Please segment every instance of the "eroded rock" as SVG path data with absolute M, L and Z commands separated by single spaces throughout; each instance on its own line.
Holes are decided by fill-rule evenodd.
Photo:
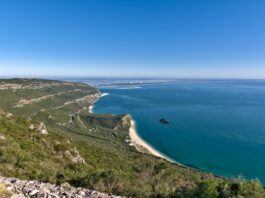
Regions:
M 34 130 L 35 128 L 34 124 L 31 124 L 29 127 L 30 130 Z
M 105 115 L 101 115 L 99 116 L 95 114 L 89 114 L 91 115 L 86 115 L 83 119 L 88 123 L 89 123 L 102 126 L 108 128 L 113 129 L 118 131 L 121 130 L 126 130 L 130 128 L 131 124 L 131 119 L 130 115 L 126 114 L 127 115 L 110 115 L 112 114 Z
M 78 164 L 76 163 L 84 164 L 85 162 L 84 157 L 83 159 L 79 152 L 75 147 L 74 149 L 65 151 L 65 154 L 73 163 Z
M 35 125 L 37 126 L 35 126 L 37 131 L 44 135 L 48 134 L 48 132 L 44 123 L 42 122 L 40 122 Z
M 0 140 L 5 140 L 5 136 L 1 134 L 0 135 Z

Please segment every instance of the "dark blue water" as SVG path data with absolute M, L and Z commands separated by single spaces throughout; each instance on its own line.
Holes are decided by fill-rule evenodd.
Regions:
M 236 177 L 240 175 L 246 178 L 258 178 L 265 184 L 265 81 L 180 81 L 170 84 L 165 84 L 145 85 L 140 88 L 126 87 L 126 86 L 101 89 L 101 91 L 109 93 L 109 95 L 100 99 L 95 105 L 94 112 L 99 113 L 113 113 L 117 114 L 126 113 L 130 113 L 136 121 L 138 134 L 154 147 L 171 158 L 183 164 L 194 166 L 199 168 L 219 175 Z M 162 118 L 168 119 L 171 123 L 167 125 L 162 125 L 158 120 Z

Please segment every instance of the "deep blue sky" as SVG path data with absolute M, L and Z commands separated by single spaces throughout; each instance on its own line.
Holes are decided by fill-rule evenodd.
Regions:
M 61 75 L 86 76 L 123 76 L 190 77 L 265 78 L 265 0 L 259 0 L 128 0 L 0 0 L 0 75 L 33 76 Z

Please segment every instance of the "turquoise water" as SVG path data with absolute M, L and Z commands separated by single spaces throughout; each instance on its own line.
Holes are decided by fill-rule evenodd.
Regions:
M 131 86 L 117 86 L 109 88 L 102 88 L 101 91 L 109 93 L 109 95 L 102 98 L 95 105 L 94 112 L 99 113 L 112 113 L 117 114 L 130 113 L 136 121 L 138 134 L 154 147 L 171 158 L 181 163 L 214 173 L 219 175 L 236 177 L 240 175 L 246 178 L 258 178 L 265 184 L 265 81 L 192 81 L 184 80 L 166 84 L 162 84 L 144 85 L 135 87 Z M 171 123 L 167 125 L 162 125 L 158 120 L 162 118 L 168 119 Z

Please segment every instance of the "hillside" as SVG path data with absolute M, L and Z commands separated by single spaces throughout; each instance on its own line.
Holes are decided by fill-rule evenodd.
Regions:
M 98 89 L 83 84 L 39 79 L 11 79 L 9 80 L 0 80 L 0 176 L 7 177 L 13 177 L 25 180 L 36 180 L 56 184 L 68 183 L 76 187 L 82 187 L 112 194 L 133 197 L 265 197 L 264 190 L 259 181 L 246 181 L 239 179 L 228 179 L 215 176 L 211 174 L 174 164 L 148 154 L 141 153 L 127 143 L 129 138 L 129 115 L 98 115 L 89 113 L 89 106 L 99 99 L 101 94 Z

